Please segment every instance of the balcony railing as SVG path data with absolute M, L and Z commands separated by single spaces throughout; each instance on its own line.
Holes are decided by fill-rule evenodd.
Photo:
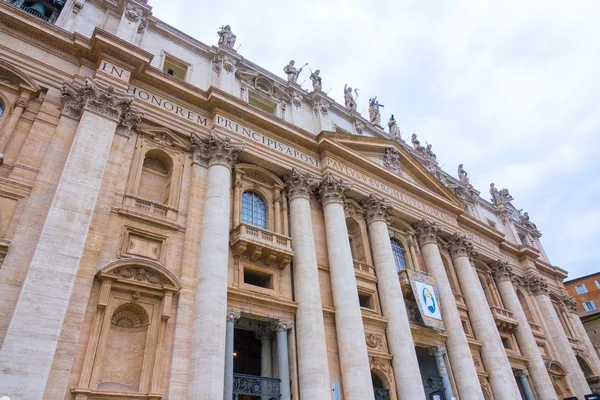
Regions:
M 504 331 L 510 333 L 514 332 L 518 325 L 518 322 L 513 318 L 513 314 L 511 311 L 495 306 L 491 306 L 490 308 L 492 312 L 496 325 L 500 331 Z
M 17 8 L 18 8 L 31 15 L 42 20 L 50 23 L 54 23 L 58 12 L 59 8 L 55 9 L 51 17 L 47 17 L 47 16 L 36 9 L 29 7 L 24 4 L 24 0 L 5 0 L 5 2 L 12 5 Z
M 354 267 L 356 271 L 358 271 L 366 273 L 371 275 L 375 275 L 374 268 L 374 267 L 368 264 L 360 262 L 356 260 L 353 260 Z
M 374 394 L 375 400 L 390 400 L 391 398 L 389 393 L 389 389 L 381 388 L 374 388 Z
M 249 258 L 254 261 L 261 259 L 268 265 L 275 265 L 279 268 L 282 269 L 289 265 L 293 254 L 291 243 L 291 238 L 280 234 L 242 223 L 231 232 L 231 245 L 236 256 L 246 255 Z
M 427 388 L 431 390 L 443 390 L 444 388 L 443 383 L 443 379 L 439 376 L 424 376 L 423 378 L 422 376 L 423 383 L 425 388 Z
M 234 399 L 237 400 L 239 395 L 247 395 L 253 397 L 280 398 L 280 379 L 263 377 L 251 375 L 239 374 L 233 373 L 233 391 Z

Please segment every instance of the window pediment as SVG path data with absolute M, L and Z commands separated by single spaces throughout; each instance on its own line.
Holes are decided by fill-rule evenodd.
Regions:
M 150 285 L 165 290 L 177 292 L 183 287 L 178 277 L 160 263 L 145 259 L 139 258 L 125 258 L 114 262 L 105 266 L 97 272 L 97 276 L 99 280 L 110 279 L 123 280 L 135 285 Z

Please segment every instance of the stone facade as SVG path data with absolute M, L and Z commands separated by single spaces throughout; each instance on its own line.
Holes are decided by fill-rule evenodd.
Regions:
M 306 91 L 295 82 L 300 71 L 289 62 L 286 80 L 246 60 L 235 50 L 235 27 L 223 26 L 210 47 L 157 20 L 145 0 L 55 2 L 45 15 L 31 3 L 0 1 L 0 296 L 0 395 L 15 400 L 171 399 L 212 400 L 242 398 L 323 400 L 332 398 L 418 400 L 438 394 L 446 399 L 563 399 L 597 391 L 600 362 L 562 282 L 567 272 L 551 264 L 542 248 L 539 228 L 513 206 L 509 192 L 490 186 L 491 202 L 470 184 L 462 164 L 457 178 L 440 169 L 431 146 L 407 145 L 397 128 L 384 131 L 377 118 L 367 119 L 322 93 L 319 72 L 311 76 L 314 90 Z M 434 281 L 445 329 L 428 328 L 411 283 L 413 271 Z

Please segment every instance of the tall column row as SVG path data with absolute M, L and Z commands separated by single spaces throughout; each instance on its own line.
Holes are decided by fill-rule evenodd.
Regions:
M 472 244 L 462 234 L 454 234 L 448 240 L 448 247 L 461 287 L 465 289 L 463 293 L 469 312 L 470 321 L 477 338 L 483 342 L 482 353 L 483 361 L 489 374 L 489 380 L 496 400 L 510 400 L 519 399 L 520 393 L 512 369 L 484 292 L 475 268 L 472 264 L 470 259 L 476 256 Z

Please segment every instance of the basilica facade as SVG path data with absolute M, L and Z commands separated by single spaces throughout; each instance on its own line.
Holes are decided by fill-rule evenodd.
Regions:
M 562 283 L 568 272 L 551 264 L 542 246 L 538 227 L 516 208 L 509 191 L 493 184 L 482 193 L 470 184 L 466 169 L 460 165 L 455 176 L 441 169 L 431 145 L 422 146 L 417 136 L 403 137 L 394 118 L 382 123 L 377 97 L 370 98 L 368 119 L 357 112 L 352 87 L 344 88 L 345 104 L 338 104 L 321 90 L 324 73 L 282 59 L 283 73 L 271 73 L 236 52 L 235 27 L 222 26 L 209 46 L 158 20 L 144 0 L 4 0 L 0 2 L 0 395 L 15 400 L 223 400 L 269 399 L 334 400 L 516 400 L 587 399 L 600 389 L 600 362 Z M 309 91 L 296 82 L 301 73 L 311 77 Z

